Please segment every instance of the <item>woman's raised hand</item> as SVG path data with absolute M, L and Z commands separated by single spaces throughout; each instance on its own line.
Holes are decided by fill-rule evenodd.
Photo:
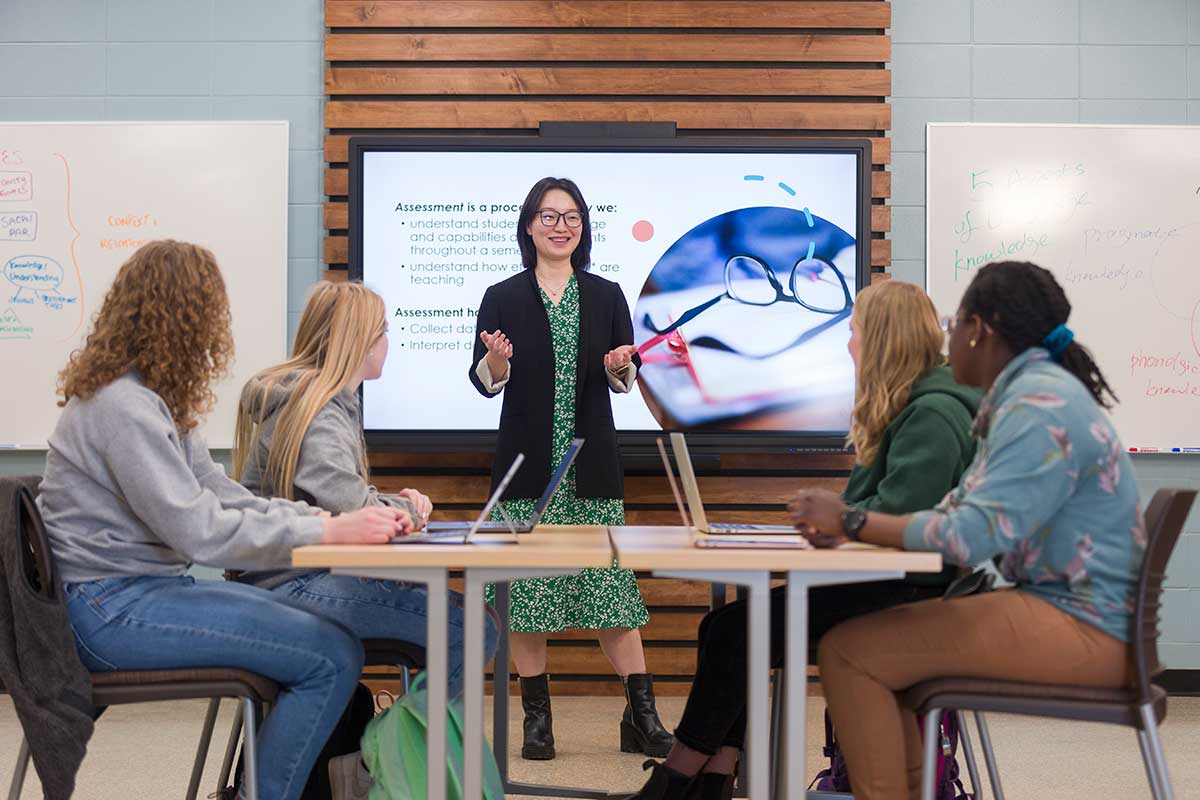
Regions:
M 492 333 L 481 331 L 480 336 L 488 350 L 486 358 L 489 370 L 494 380 L 499 380 L 508 372 L 509 360 L 513 354 L 513 345 L 499 328 Z
M 627 368 L 637 350 L 636 346 L 632 345 L 624 345 L 613 349 L 604 356 L 604 364 L 607 369 L 612 372 L 617 373 Z
M 385 544 L 395 537 L 406 535 L 413 531 L 413 521 L 408 511 L 385 506 L 374 506 L 323 519 L 322 544 Z

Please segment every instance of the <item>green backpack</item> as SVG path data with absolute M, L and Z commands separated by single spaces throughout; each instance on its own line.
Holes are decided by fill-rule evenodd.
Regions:
M 426 800 L 426 767 L 427 697 L 424 685 L 426 676 L 422 672 L 413 682 L 409 692 L 384 713 L 377 716 L 368 724 L 361 743 L 362 758 L 373 778 L 369 800 Z M 463 704 L 460 698 L 448 704 L 447 727 L 447 800 L 462 800 L 463 790 L 461 779 L 463 768 Z M 485 800 L 503 800 L 504 792 L 497 765 L 490 747 L 484 747 L 483 785 Z

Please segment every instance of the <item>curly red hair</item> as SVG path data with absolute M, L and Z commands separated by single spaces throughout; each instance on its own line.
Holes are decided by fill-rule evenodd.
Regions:
M 167 405 L 178 429 L 185 433 L 193 429 L 216 402 L 211 384 L 225 374 L 233 358 L 230 310 L 224 282 L 214 255 L 202 246 L 162 239 L 142 246 L 123 264 L 106 295 L 83 347 L 73 351 L 65 368 L 59 374 L 60 407 L 73 397 L 85 399 L 130 370 L 136 370 L 145 386 L 159 395 Z

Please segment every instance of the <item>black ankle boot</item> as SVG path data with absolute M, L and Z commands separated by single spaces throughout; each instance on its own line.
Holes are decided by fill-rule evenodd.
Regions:
M 524 760 L 550 760 L 555 758 L 554 738 L 552 728 L 552 718 L 548 679 L 548 675 L 544 673 L 538 676 L 528 678 L 519 677 L 524 715 L 524 738 L 521 754 Z
M 626 800 L 685 800 L 691 796 L 690 792 L 698 776 L 688 776 L 680 774 L 660 763 L 648 759 L 643 765 L 643 769 L 652 769 L 651 775 L 641 790 L 627 797 Z
M 701 772 L 692 785 L 687 795 L 687 800 L 732 800 L 735 776 L 716 773 Z
M 662 758 L 667 756 L 674 742 L 674 737 L 664 729 L 657 713 L 653 689 L 652 676 L 648 674 L 632 674 L 623 679 L 627 703 L 620 725 L 620 740 L 622 752 L 639 753 Z

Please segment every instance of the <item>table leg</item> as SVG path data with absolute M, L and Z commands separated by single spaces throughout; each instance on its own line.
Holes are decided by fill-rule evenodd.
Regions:
M 447 777 L 448 636 L 448 569 L 429 569 L 424 577 L 427 588 L 427 673 L 426 677 L 428 730 L 427 739 L 427 800 L 442 800 L 446 797 Z
M 508 690 L 509 676 L 508 659 L 509 581 L 530 578 L 542 578 L 578 574 L 579 570 L 547 569 L 469 569 L 465 571 L 467 614 L 465 665 L 466 673 L 465 690 L 464 747 L 465 751 L 464 800 L 473 800 L 482 796 L 483 714 L 483 670 L 482 655 L 483 593 L 485 584 L 496 583 L 496 610 L 501 616 L 501 639 L 494 668 L 495 682 L 493 739 L 494 749 L 505 793 L 536 796 L 583 798 L 594 800 L 604 800 L 611 796 L 607 790 L 549 786 L 514 782 L 508 776 Z M 478 625 L 471 624 L 471 609 L 478 609 Z M 479 731 L 479 744 L 471 742 L 471 731 Z M 478 641 L 477 649 L 471 646 L 472 637 Z
M 748 570 L 654 570 L 655 577 L 697 580 L 746 586 L 749 599 L 748 673 L 747 698 L 748 722 L 746 756 L 747 795 L 754 800 L 770 797 L 773 792 L 769 777 L 769 718 L 767 713 L 770 636 L 770 573 Z M 787 572 L 788 584 L 787 606 L 788 631 L 785 663 L 787 687 L 783 728 L 787 751 L 791 756 L 781 768 L 785 769 L 786 800 L 800 800 L 805 797 L 806 773 L 807 649 L 808 644 L 807 593 L 810 586 L 858 583 L 904 577 L 902 572 L 822 572 L 798 570 Z
M 428 800 L 442 800 L 446 797 L 447 779 L 448 630 L 448 568 L 408 568 L 400 569 L 378 568 L 335 568 L 330 572 L 387 580 L 400 580 L 425 584 L 427 588 L 426 693 L 427 699 L 427 750 L 426 775 Z
M 694 571 L 654 570 L 655 577 L 675 578 L 731 584 L 747 588 L 748 602 L 748 619 L 752 620 L 748 634 L 748 655 L 746 762 L 743 773 L 747 779 L 747 795 L 756 800 L 770 797 L 769 765 L 770 761 L 769 732 L 768 687 L 770 655 L 770 573 L 766 571 L 741 570 L 716 571 L 700 570 Z
M 788 619 L 785 658 L 785 681 L 786 691 L 783 730 L 787 751 L 792 755 L 777 767 L 784 771 L 784 799 L 789 800 L 804 800 L 809 781 L 806 771 L 806 727 L 807 723 L 808 589 L 813 586 L 857 583 L 903 577 L 903 573 L 861 572 L 830 572 L 788 571 L 786 609 Z M 827 793 L 808 793 L 810 800 Z

